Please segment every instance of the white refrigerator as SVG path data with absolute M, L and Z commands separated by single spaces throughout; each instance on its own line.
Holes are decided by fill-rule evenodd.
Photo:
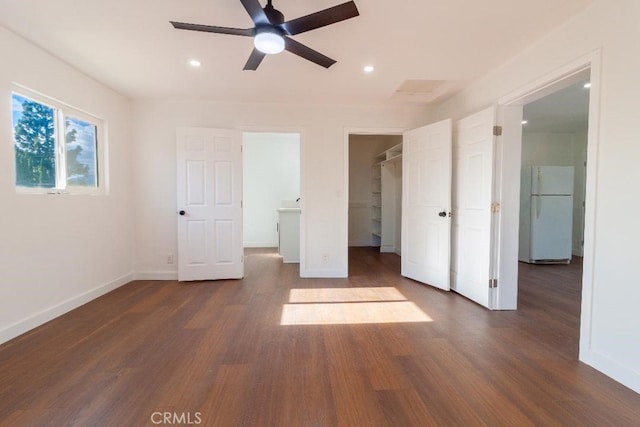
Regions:
M 533 166 L 522 169 L 521 186 L 519 260 L 528 263 L 569 263 L 572 255 L 573 192 L 574 170 L 573 166 Z

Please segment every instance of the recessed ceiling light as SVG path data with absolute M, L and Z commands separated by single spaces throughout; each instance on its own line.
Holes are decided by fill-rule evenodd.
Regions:
M 583 87 L 587 89 L 590 88 L 591 88 L 591 84 L 592 83 L 589 82 L 585 83 Z
M 373 65 L 366 65 L 363 69 L 364 72 L 367 73 L 371 73 L 375 70 L 374 69 Z
M 522 119 L 521 124 L 524 125 L 528 123 L 528 120 L 523 120 Z
M 189 65 L 195 68 L 199 67 L 201 66 L 201 62 L 195 59 L 193 59 L 189 61 Z

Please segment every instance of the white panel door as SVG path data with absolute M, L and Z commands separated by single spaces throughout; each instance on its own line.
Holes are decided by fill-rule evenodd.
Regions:
M 495 111 L 493 107 L 467 117 L 457 122 L 453 148 L 454 153 L 453 182 L 453 213 L 451 289 L 484 306 L 489 308 L 490 296 L 489 280 L 491 277 L 492 228 L 493 173 L 494 169 L 494 141 L 493 128 L 495 121 Z
M 177 132 L 177 190 L 178 224 L 178 276 L 180 281 L 242 278 L 244 274 L 242 236 L 242 169 L 241 136 L 240 131 L 199 128 L 179 128 Z
M 452 140 L 452 120 L 446 120 L 407 132 L 403 134 L 402 213 L 401 271 L 402 275 L 444 290 L 450 290 L 451 182 Z

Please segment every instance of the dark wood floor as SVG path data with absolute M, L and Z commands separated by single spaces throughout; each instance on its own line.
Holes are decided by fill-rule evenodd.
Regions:
M 138 281 L 125 286 L 0 347 L 0 426 L 144 426 L 169 421 L 183 425 L 230 426 L 527 426 L 639 426 L 640 396 L 577 360 L 580 301 L 580 262 L 567 266 L 521 266 L 520 309 L 515 312 L 490 312 L 456 294 L 441 292 L 399 276 L 399 257 L 362 247 L 350 250 L 350 279 L 298 279 L 297 265 L 283 265 L 274 254 L 254 250 L 247 253 L 245 280 L 181 284 L 169 281 Z M 433 320 L 428 322 L 312 325 L 280 325 L 283 305 L 289 303 L 290 289 L 343 288 L 394 287 Z

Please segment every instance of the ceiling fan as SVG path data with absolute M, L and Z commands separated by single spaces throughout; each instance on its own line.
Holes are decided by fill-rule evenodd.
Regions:
M 279 53 L 285 50 L 326 68 L 332 66 L 336 61 L 288 37 L 355 17 L 360 15 L 353 0 L 327 9 L 285 22 L 283 14 L 272 6 L 272 0 L 267 0 L 267 4 L 263 9 L 258 0 L 240 0 L 254 23 L 255 27 L 244 29 L 176 22 L 170 21 L 174 28 L 185 30 L 254 37 L 254 47 L 243 69 L 248 70 L 256 70 L 266 55 Z

